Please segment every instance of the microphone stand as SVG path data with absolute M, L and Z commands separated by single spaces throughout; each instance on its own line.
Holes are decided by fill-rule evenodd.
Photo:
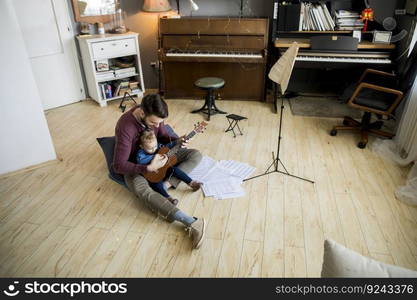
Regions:
M 284 95 L 281 95 L 281 107 L 280 116 L 279 131 L 279 135 L 277 149 L 277 154 L 276 158 L 274 152 L 272 152 L 273 160 L 272 162 L 265 172 L 262 174 L 245 179 L 242 181 L 247 181 L 273 173 L 278 173 L 293 177 L 302 180 L 309 182 L 314 184 L 314 181 L 294 175 L 288 172 L 280 158 L 280 148 L 282 136 L 281 137 L 282 128 L 282 124 L 284 105 Z M 277 84 L 273 82 L 274 92 L 274 105 L 277 113 L 277 97 L 278 91 Z M 279 170 L 279 163 L 283 167 L 284 171 Z M 270 170 L 272 166 L 274 166 L 274 168 L 271 172 Z

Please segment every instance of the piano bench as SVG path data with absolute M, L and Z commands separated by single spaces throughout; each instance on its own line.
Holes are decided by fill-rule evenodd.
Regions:
M 199 88 L 207 91 L 205 98 L 205 103 L 200 109 L 194 110 L 190 113 L 194 113 L 201 112 L 208 114 L 208 121 L 210 121 L 210 116 L 218 113 L 222 114 L 226 114 L 226 112 L 220 110 L 216 107 L 215 103 L 215 99 L 214 90 L 220 89 L 225 85 L 225 81 L 221 78 L 215 77 L 204 77 L 197 80 L 194 85 Z

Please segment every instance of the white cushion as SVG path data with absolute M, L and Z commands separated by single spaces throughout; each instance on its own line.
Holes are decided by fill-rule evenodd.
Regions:
M 331 240 L 325 240 L 324 245 L 324 253 L 321 277 L 417 277 L 417 272 L 415 271 L 392 265 L 383 263 L 363 256 L 358 253 L 347 248 Z

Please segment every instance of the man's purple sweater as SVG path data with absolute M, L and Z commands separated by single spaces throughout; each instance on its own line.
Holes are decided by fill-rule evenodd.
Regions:
M 138 142 L 140 134 L 147 128 L 144 123 L 137 121 L 132 112 L 139 106 L 135 106 L 121 116 L 117 123 L 115 130 L 115 138 L 116 136 L 114 155 L 113 164 L 113 168 L 116 173 L 127 175 L 134 175 L 143 174 L 146 170 L 146 165 L 142 165 L 136 164 L 136 155 L 139 148 Z M 159 143 L 168 143 L 176 139 L 176 137 L 170 137 L 165 128 L 164 122 L 162 122 L 157 129 L 155 126 L 153 129 Z

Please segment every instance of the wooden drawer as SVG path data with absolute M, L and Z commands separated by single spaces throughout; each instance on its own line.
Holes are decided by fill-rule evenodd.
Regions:
M 115 57 L 131 55 L 136 54 L 136 44 L 134 38 L 127 38 L 129 39 L 116 40 L 101 42 L 92 43 L 92 55 L 94 59 L 98 59 Z

